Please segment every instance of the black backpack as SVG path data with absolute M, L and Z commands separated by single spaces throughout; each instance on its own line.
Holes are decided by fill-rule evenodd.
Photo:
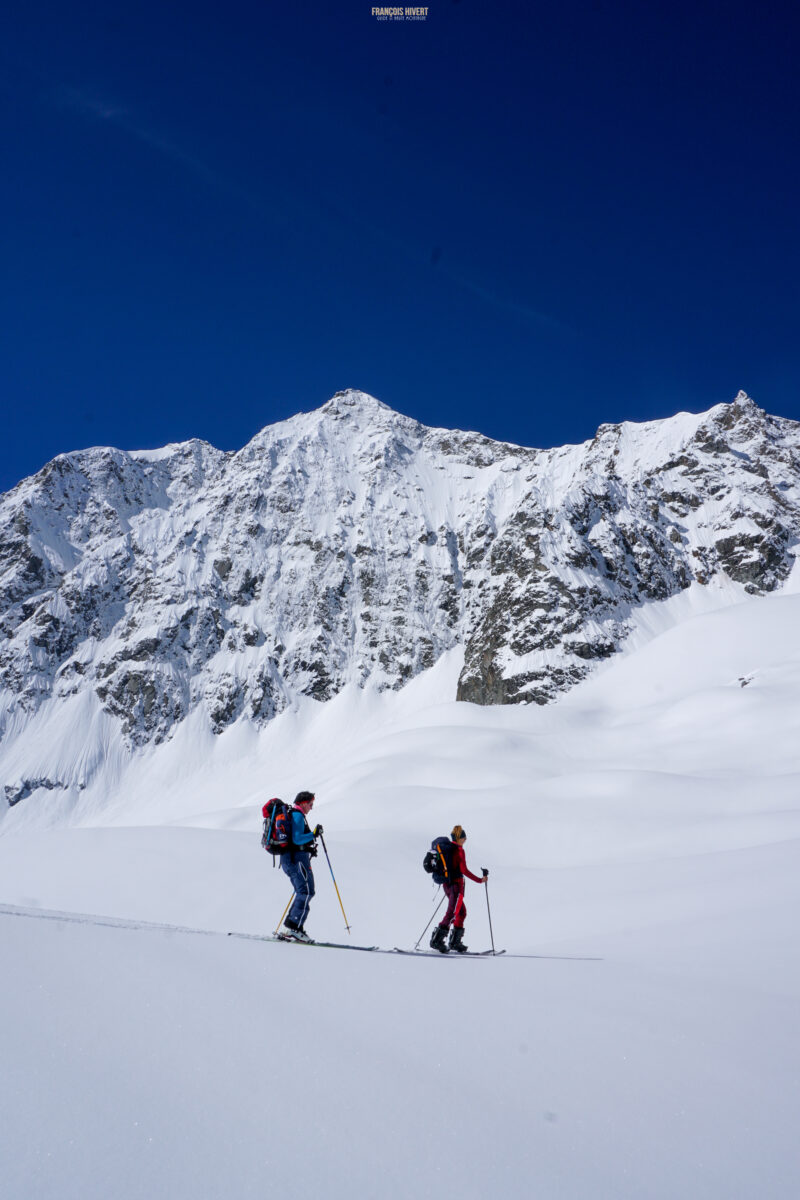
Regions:
M 454 855 L 455 847 L 449 837 L 437 837 L 431 844 L 431 848 L 423 858 L 423 869 L 432 876 L 434 883 L 440 885 L 454 881 L 455 875 L 455 868 Z
M 263 805 L 262 814 L 264 821 L 261 843 L 265 850 L 275 857 L 291 851 L 294 847 L 292 840 L 292 809 L 290 805 L 277 798 L 273 798 Z

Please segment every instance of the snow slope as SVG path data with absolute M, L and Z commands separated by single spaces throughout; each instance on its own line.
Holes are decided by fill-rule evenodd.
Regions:
M 796 931 L 800 881 L 800 594 L 791 579 L 783 593 L 751 598 L 697 587 L 644 610 L 623 651 L 559 702 L 548 706 L 489 708 L 451 702 L 461 654 L 455 649 L 398 693 L 349 687 L 325 705 L 309 700 L 260 729 L 234 726 L 215 739 L 199 721 L 144 754 L 135 773 L 120 765 L 104 800 L 51 808 L 47 824 L 24 802 L 8 813 L 0 840 L 0 932 L 5 983 L 0 994 L 0 1051 L 7 1099 L 0 1128 L 0 1173 L 12 1196 L 33 1200 L 288 1196 L 372 1197 L 497 1196 L 608 1200 L 793 1200 L 800 1186 L 796 1133 L 800 1071 L 800 983 Z M 496 944 L 533 958 L 419 959 L 277 945 L 225 935 L 269 930 L 289 897 L 285 881 L 259 848 L 259 806 L 265 797 L 312 786 L 355 943 L 413 946 L 437 902 L 420 862 L 430 838 L 463 823 L 470 867 L 488 866 Z M 318 937 L 348 939 L 326 864 L 320 857 L 310 931 Z M 467 883 L 468 943 L 489 946 L 486 901 L 478 886 Z M 127 925 L 58 919 L 52 913 L 110 916 Z

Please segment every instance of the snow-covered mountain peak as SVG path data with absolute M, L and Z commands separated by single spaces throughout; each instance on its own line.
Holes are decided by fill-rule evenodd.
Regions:
M 233 459 L 239 463 L 262 458 L 264 454 L 306 452 L 313 446 L 330 449 L 336 458 L 357 459 L 364 451 L 364 444 L 371 439 L 393 437 L 418 443 L 425 428 L 417 422 L 399 413 L 367 393 L 352 389 L 337 393 L 318 409 L 297 415 L 262 429 Z
M 781 436 L 796 427 L 793 422 L 771 417 L 741 390 L 734 401 L 717 405 L 702 413 L 681 412 L 671 417 L 645 422 L 625 421 L 600 425 L 593 439 L 579 447 L 582 466 L 592 467 L 613 477 L 659 470 L 670 461 L 679 462 L 684 455 L 734 454 L 750 445 L 758 452 L 765 452 L 773 435 Z
M 340 416 L 364 415 L 368 417 L 378 416 L 400 418 L 399 414 L 373 396 L 358 389 L 349 388 L 336 392 L 322 407 L 321 412 L 327 415 Z
M 396 689 L 458 646 L 465 656 L 457 697 L 481 703 L 546 702 L 569 688 L 624 643 L 634 610 L 698 584 L 732 597 L 775 591 L 789 577 L 800 536 L 800 426 L 768 416 L 744 394 L 703 414 L 680 413 L 664 421 L 605 425 L 585 444 L 541 451 L 496 442 L 479 434 L 428 428 L 352 388 L 315 410 L 266 427 L 239 452 L 228 454 L 195 440 L 152 451 L 124 452 L 104 447 L 59 456 L 0 500 L 0 755 L 12 753 L 5 794 L 18 801 L 42 778 L 57 787 L 78 785 L 36 758 L 56 726 L 70 734 L 69 705 L 96 713 L 103 730 L 118 728 L 129 746 L 166 738 L 190 714 L 216 734 L 239 722 L 265 723 L 302 694 L 326 701 L 349 683 Z
M 171 460 L 194 457 L 218 459 L 221 453 L 209 443 L 201 439 L 194 438 L 181 442 L 169 443 L 159 448 L 128 451 L 127 453 L 133 460 L 150 463 L 158 463 Z M 111 448 L 103 448 L 103 453 L 112 453 Z

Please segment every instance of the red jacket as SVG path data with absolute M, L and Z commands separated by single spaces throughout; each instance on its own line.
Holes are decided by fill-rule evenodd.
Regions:
M 464 876 L 476 882 L 483 882 L 482 877 L 477 876 L 467 869 L 464 848 L 456 843 L 452 843 L 455 849 L 455 877 L 453 881 L 455 884 Z

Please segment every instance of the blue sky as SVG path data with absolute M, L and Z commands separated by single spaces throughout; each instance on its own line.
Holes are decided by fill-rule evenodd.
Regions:
M 430 2 L 425 22 L 377 22 L 369 5 L 343 0 L 311 4 L 39 3 L 8 10 L 0 44 L 0 125 L 3 171 L 0 193 L 0 388 L 4 408 L 0 488 L 8 488 L 60 451 L 104 443 L 132 450 L 197 436 L 225 449 L 239 448 L 264 424 L 319 406 L 340 387 L 359 387 L 426 423 L 472 429 L 535 447 L 585 440 L 603 421 L 641 420 L 709 407 L 744 388 L 767 410 L 800 419 L 800 298 L 798 17 L 789 3 L 605 3 Z

